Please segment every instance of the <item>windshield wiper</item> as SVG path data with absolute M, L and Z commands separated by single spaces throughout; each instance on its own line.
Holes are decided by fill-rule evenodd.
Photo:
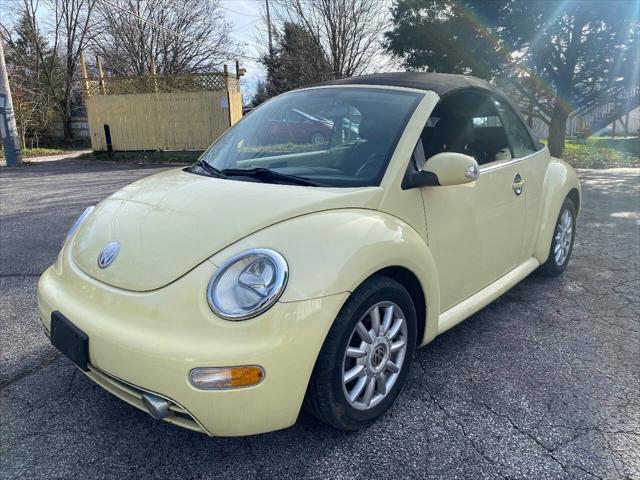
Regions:
M 268 168 L 253 168 L 251 169 L 225 169 L 219 172 L 228 177 L 231 176 L 244 176 L 258 179 L 263 181 L 267 181 L 271 180 L 287 182 L 292 184 L 310 186 L 323 186 L 323 184 L 319 183 L 303 177 L 281 173 Z
M 211 176 L 218 178 L 228 178 L 223 172 L 212 166 L 202 159 L 198 159 L 195 163 L 190 170 L 194 167 L 198 167 L 206 172 Z

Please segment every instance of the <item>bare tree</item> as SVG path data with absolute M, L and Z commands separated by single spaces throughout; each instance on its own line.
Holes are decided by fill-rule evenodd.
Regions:
M 40 0 L 23 0 L 24 14 L 32 31 L 35 50 L 40 62 L 40 66 L 45 83 L 54 102 L 59 117 L 62 123 L 65 143 L 72 143 L 71 120 L 71 113 L 73 86 L 78 68 L 80 54 L 87 42 L 91 15 L 93 9 L 95 5 L 95 0 L 43 0 L 43 4 L 48 11 L 51 23 L 48 27 L 50 31 L 45 33 L 39 21 L 38 13 L 40 6 Z M 49 44 L 53 55 L 48 54 L 49 49 L 45 43 L 45 36 L 51 40 Z
M 306 30 L 324 51 L 331 64 L 334 78 L 344 78 L 359 74 L 372 69 L 383 56 L 382 35 L 389 25 L 389 10 L 387 2 L 374 0 L 280 0 L 278 14 L 282 23 L 291 22 Z
M 111 0 L 98 2 L 91 42 L 91 49 L 103 58 L 106 70 L 113 74 L 145 74 L 149 72 L 151 61 L 155 63 L 158 73 L 166 74 L 203 71 L 222 64 L 222 60 L 239 53 L 229 34 L 230 25 L 226 20 L 217 0 Z
M 12 25 L 2 25 L 3 30 L 0 34 L 6 44 L 6 60 L 9 67 L 8 72 L 9 80 L 12 87 L 12 92 L 15 115 L 22 147 L 26 148 L 28 140 L 30 146 L 39 144 L 40 140 L 48 138 L 52 121 L 57 117 L 57 109 L 54 100 L 51 96 L 48 84 L 44 76 L 38 48 L 44 50 L 44 58 L 48 60 L 54 53 L 49 47 L 46 39 L 42 37 L 35 38 L 30 17 L 22 5 L 17 5 L 16 13 L 17 21 Z

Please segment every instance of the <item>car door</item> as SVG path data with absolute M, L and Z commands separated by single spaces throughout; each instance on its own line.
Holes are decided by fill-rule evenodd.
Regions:
M 428 243 L 438 271 L 440 290 L 441 311 L 446 310 L 491 284 L 517 266 L 520 258 L 523 240 L 525 196 L 519 162 L 514 158 L 512 149 L 505 144 L 505 148 L 491 150 L 491 158 L 486 158 L 486 154 L 477 153 L 485 163 L 480 165 L 480 174 L 477 180 L 467 185 L 423 187 L 422 192 L 427 224 Z M 487 116 L 486 111 L 476 115 L 468 114 L 476 130 Z M 506 136 L 499 120 L 491 119 L 493 124 L 491 132 L 495 136 Z M 488 132 L 478 132 L 479 140 L 490 136 Z M 488 151 L 489 147 L 478 147 Z M 472 153 L 465 150 L 458 153 Z
M 509 103 L 499 98 L 493 98 L 494 104 L 505 128 L 513 154 L 518 162 L 518 172 L 521 177 L 523 184 L 522 198 L 525 204 L 523 244 L 519 262 L 524 261 L 531 257 L 537 236 L 537 231 L 542 200 L 543 183 L 550 157 L 548 149 L 538 142 L 534 141 L 528 129 Z

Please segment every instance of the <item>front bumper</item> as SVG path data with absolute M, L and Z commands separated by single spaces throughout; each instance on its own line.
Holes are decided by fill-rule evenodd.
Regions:
M 241 322 L 225 321 L 215 316 L 208 307 L 205 294 L 207 283 L 216 267 L 210 262 L 205 262 L 178 280 L 158 290 L 143 293 L 120 290 L 98 282 L 81 272 L 66 255 L 65 248 L 56 264 L 44 272 L 38 285 L 38 308 L 44 328 L 49 334 L 51 313 L 58 310 L 89 336 L 89 377 L 112 393 L 140 409 L 145 409 L 140 399 L 143 392 L 153 393 L 170 401 L 172 413 L 166 420 L 184 427 L 218 436 L 230 436 L 254 434 L 285 428 L 295 423 L 318 352 L 331 325 L 347 297 L 347 293 L 299 302 L 278 303 L 259 317 Z M 194 367 L 238 366 L 259 365 L 265 369 L 265 379 L 256 386 L 232 390 L 210 391 L 196 389 L 189 383 L 188 374 Z

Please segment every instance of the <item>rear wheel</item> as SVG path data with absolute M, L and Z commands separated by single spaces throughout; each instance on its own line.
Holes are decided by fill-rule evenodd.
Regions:
M 374 277 L 357 289 L 340 312 L 328 334 L 317 360 L 307 392 L 305 403 L 308 410 L 319 419 L 335 427 L 345 430 L 356 430 L 374 421 L 390 407 L 404 384 L 416 343 L 416 317 L 415 308 L 409 294 L 403 286 L 394 280 L 384 277 Z
M 569 262 L 571 256 L 575 235 L 575 229 L 576 209 L 571 199 L 566 198 L 562 206 L 557 220 L 551 245 L 548 259 L 540 268 L 541 273 L 548 276 L 557 276 L 564 272 Z

